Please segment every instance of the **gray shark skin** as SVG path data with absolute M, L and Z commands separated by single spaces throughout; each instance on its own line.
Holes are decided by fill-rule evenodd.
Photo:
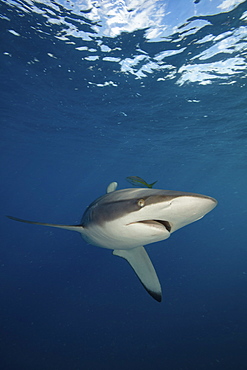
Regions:
M 167 239 L 175 231 L 191 223 L 200 219 L 209 212 L 217 205 L 217 201 L 211 197 L 198 194 L 167 190 L 149 189 L 140 188 L 117 190 L 117 182 L 112 182 L 107 189 L 107 193 L 91 203 L 84 213 L 80 225 L 62 225 L 29 221 L 10 216 L 6 216 L 13 220 L 33 224 L 65 229 L 79 232 L 85 241 L 93 245 L 113 250 L 113 254 L 121 257 L 127 260 L 150 295 L 160 303 L 162 299 L 162 293 L 160 283 L 152 263 L 143 245 Z

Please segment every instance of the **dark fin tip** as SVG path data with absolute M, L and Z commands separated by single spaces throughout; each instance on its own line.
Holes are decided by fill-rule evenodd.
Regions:
M 26 223 L 35 223 L 33 221 L 29 221 L 25 220 L 15 217 L 7 215 L 6 216 L 6 217 L 12 220 Z
M 7 218 L 14 220 L 19 220 L 17 219 L 16 218 L 12 216 L 6 215 Z
M 161 292 L 159 293 L 152 291 L 148 289 L 146 289 L 148 288 L 144 286 L 146 285 L 143 285 L 146 290 L 156 301 L 161 302 L 162 300 L 162 294 Z
M 147 292 L 157 301 L 160 302 L 162 301 L 162 295 L 158 293 L 150 291 Z

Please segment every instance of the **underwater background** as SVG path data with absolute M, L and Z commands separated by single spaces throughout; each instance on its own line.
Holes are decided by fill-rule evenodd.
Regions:
M 1 167 L 0 328 L 0 370 L 82 370 L 134 369 L 177 370 L 247 370 L 247 77 L 247 2 L 238 0 L 161 0 L 72 1 L 58 0 L 0 0 L 0 55 Z M 87 205 L 105 192 L 109 182 L 117 181 L 120 188 L 132 187 L 126 180 L 126 176 L 139 176 L 149 183 L 156 181 L 155 188 L 193 192 L 212 196 L 218 200 L 218 206 L 201 220 L 177 231 L 167 240 L 150 245 L 146 248 L 159 276 L 163 291 L 163 303 L 155 302 L 145 291 L 126 261 L 112 255 L 112 251 L 88 245 L 77 233 L 12 222 L 5 214 L 36 221 L 67 224 L 78 224 Z

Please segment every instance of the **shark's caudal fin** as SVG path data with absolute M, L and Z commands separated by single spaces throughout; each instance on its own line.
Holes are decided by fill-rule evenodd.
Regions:
M 121 257 L 127 260 L 137 275 L 144 287 L 153 298 L 161 303 L 162 297 L 161 287 L 156 272 L 150 259 L 145 249 L 141 246 L 136 248 L 125 250 L 113 250 L 113 254 Z
M 80 232 L 82 232 L 81 231 L 83 227 L 80 225 L 62 225 L 56 224 L 44 223 L 31 221 L 25 220 L 11 216 L 5 216 L 8 217 L 10 219 L 20 222 L 32 224 L 46 226 L 57 228 L 58 228 L 75 231 Z

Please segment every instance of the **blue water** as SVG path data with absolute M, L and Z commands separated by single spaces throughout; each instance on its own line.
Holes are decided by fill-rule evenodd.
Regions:
M 1 147 L 1 174 L 0 333 L 0 370 L 107 370 L 111 369 L 174 370 L 245 370 L 247 366 L 247 235 L 246 231 L 247 213 L 247 142 L 246 35 L 247 3 L 242 1 L 178 1 L 122 2 L 96 1 L 66 1 L 0 1 Z M 77 233 L 17 223 L 5 218 L 7 214 L 37 221 L 70 224 L 79 223 L 83 212 L 89 203 L 103 194 L 111 181 L 117 181 L 120 188 L 129 187 L 125 176 L 142 176 L 148 183 L 157 180 L 156 188 L 194 192 L 208 195 L 218 199 L 218 206 L 203 219 L 176 232 L 167 240 L 146 247 L 159 276 L 163 291 L 163 303 L 155 302 L 145 291 L 128 264 L 107 250 L 88 245 Z

